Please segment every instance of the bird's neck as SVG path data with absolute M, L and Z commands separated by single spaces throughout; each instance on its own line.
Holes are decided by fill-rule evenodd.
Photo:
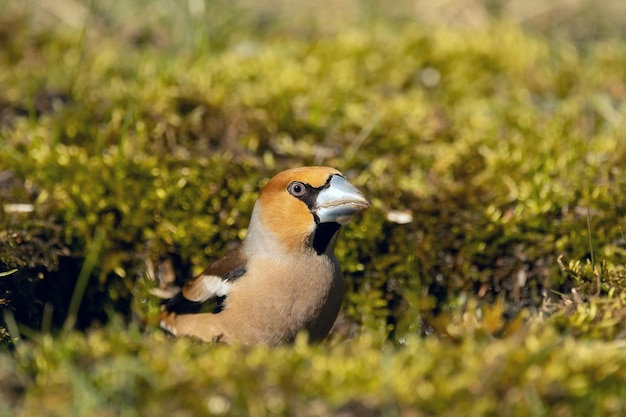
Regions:
M 293 254 L 299 256 L 305 251 L 309 250 L 314 251 L 319 255 L 325 254 L 332 256 L 337 235 L 341 225 L 337 223 L 325 223 L 314 225 L 312 224 L 309 230 L 305 233 L 298 233 L 295 228 L 287 235 L 279 235 L 275 232 L 264 225 L 259 212 L 260 208 L 258 202 L 254 207 L 247 233 L 243 243 L 244 249 L 247 253 L 263 254 L 267 256 L 280 256 L 289 254 Z M 288 222 L 289 218 L 284 220 Z

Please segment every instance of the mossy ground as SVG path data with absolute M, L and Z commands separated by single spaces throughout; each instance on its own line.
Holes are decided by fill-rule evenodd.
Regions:
M 172 415 L 430 416 L 435 415 L 561 416 L 626 414 L 626 245 L 624 232 L 626 183 L 626 7 L 616 0 L 597 7 L 591 2 L 446 2 L 446 7 L 423 2 L 301 2 L 298 7 L 282 2 L 127 2 L 58 0 L 53 2 L 0 2 L 0 308 L 0 416 L 59 415 L 109 416 Z M 150 269 L 171 269 L 179 282 L 242 239 L 257 192 L 267 178 L 284 168 L 321 163 L 339 168 L 372 199 L 373 207 L 344 230 L 336 250 L 350 285 L 338 327 L 323 345 L 310 347 L 301 339 L 294 345 L 274 349 L 218 346 L 167 337 L 148 320 L 160 309 L 147 276 Z

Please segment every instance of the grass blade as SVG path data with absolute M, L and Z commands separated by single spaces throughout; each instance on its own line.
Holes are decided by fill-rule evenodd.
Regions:
M 97 228 L 95 232 L 94 239 L 88 252 L 84 263 L 82 267 L 69 305 L 68 312 L 64 326 L 64 330 L 68 330 L 74 327 L 82 299 L 84 295 L 90 276 L 98 261 L 105 235 L 103 228 Z

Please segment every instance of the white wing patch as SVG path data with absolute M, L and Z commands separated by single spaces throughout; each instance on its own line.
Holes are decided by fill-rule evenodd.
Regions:
M 213 275 L 200 275 L 194 279 L 183 288 L 182 294 L 187 301 L 202 303 L 212 298 L 225 296 L 229 292 L 232 282 L 219 276 Z
M 210 298 L 215 297 L 222 297 L 228 294 L 231 284 L 225 280 L 221 277 L 213 275 L 203 275 L 199 278 L 202 280 L 205 295 L 203 300 L 191 300 L 194 301 L 204 301 Z

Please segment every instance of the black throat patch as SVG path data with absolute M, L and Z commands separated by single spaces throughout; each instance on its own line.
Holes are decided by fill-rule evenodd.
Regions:
M 327 223 L 318 223 L 315 230 L 312 245 L 318 255 L 324 254 L 326 250 L 332 239 L 340 228 L 342 226 L 338 223 L 334 222 Z

